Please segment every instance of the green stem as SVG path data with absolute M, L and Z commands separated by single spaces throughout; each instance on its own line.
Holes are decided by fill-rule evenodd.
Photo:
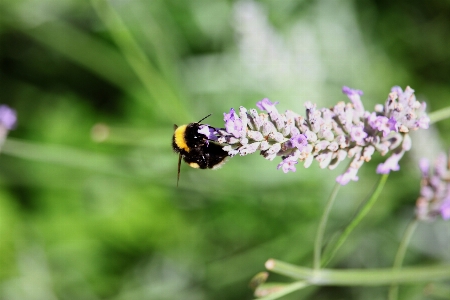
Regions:
M 258 298 L 258 300 L 274 300 L 293 292 L 304 288 L 310 285 L 310 284 L 304 281 L 297 281 L 283 287 L 281 290 L 279 290 L 261 298 Z
M 432 124 L 447 118 L 450 118 L 450 107 L 446 107 L 446 108 L 441 109 L 428 114 L 428 115 L 430 119 L 430 123 Z
M 342 270 L 322 269 L 316 270 L 308 268 L 297 266 L 273 259 L 269 259 L 265 265 L 268 270 L 298 280 L 303 280 L 310 284 L 317 285 L 350 286 L 372 286 L 389 285 L 393 282 L 400 283 L 429 282 L 439 280 L 446 280 L 450 279 L 450 265 L 419 267 L 409 267 L 396 270 L 391 268 L 385 269 L 352 269 Z
M 418 220 L 414 219 L 408 226 L 404 234 L 402 239 L 395 257 L 393 266 L 392 270 L 398 270 L 400 269 L 403 262 L 406 251 L 412 236 L 418 224 Z M 398 296 L 398 290 L 399 288 L 398 283 L 394 282 L 391 286 L 389 290 L 388 300 L 396 300 Z
M 313 266 L 315 270 L 320 268 L 322 244 L 324 234 L 328 218 L 332 207 L 335 201 L 338 192 L 341 184 L 336 183 L 328 200 L 321 218 L 316 236 L 314 247 L 314 255 Z
M 354 229 L 361 221 L 367 214 L 373 206 L 378 198 L 388 178 L 388 174 L 383 174 L 378 183 L 374 192 L 371 197 L 366 203 L 356 216 L 346 228 L 337 241 L 331 253 L 324 261 L 323 266 L 325 266 L 329 263 Z

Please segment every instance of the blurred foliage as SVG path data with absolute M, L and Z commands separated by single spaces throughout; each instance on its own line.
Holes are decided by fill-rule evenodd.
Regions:
M 234 157 L 219 171 L 201 171 L 182 166 L 180 188 L 176 188 L 176 157 L 170 147 L 173 125 L 196 121 L 210 113 L 209 123 L 220 127 L 223 112 L 241 106 L 252 107 L 264 97 L 280 102 L 279 108 L 303 112 L 303 102 L 310 100 L 324 107 L 346 99 L 339 90 L 344 85 L 363 90 L 366 108 L 384 101 L 392 85 L 413 86 L 419 99 L 427 101 L 430 112 L 448 106 L 450 97 L 450 18 L 449 1 L 283 1 L 173 0 L 145 1 L 5 0 L 0 3 L 0 101 L 18 110 L 19 123 L 3 146 L 0 162 L 0 299 L 252 299 L 248 283 L 255 274 L 263 270 L 265 261 L 270 257 L 310 267 L 314 239 L 319 217 L 336 177 L 344 166 L 335 171 L 320 170 L 317 165 L 288 174 L 276 170 L 276 164 L 257 157 Z M 332 263 L 339 267 L 386 267 L 391 266 L 404 226 L 412 216 L 419 188 L 417 160 L 420 155 L 432 156 L 438 151 L 450 147 L 450 121 L 445 119 L 425 134 L 414 136 L 413 152 L 401 162 L 402 169 L 391 176 L 380 200 Z M 346 225 L 377 180 L 374 170 L 380 159 L 367 164 L 360 172 L 360 181 L 341 189 L 329 223 L 327 240 Z M 420 226 L 404 264 L 449 261 L 449 224 L 437 222 Z M 386 287 L 372 288 L 309 288 L 284 298 L 299 299 L 385 299 Z M 425 284 L 400 288 L 401 299 L 421 299 Z

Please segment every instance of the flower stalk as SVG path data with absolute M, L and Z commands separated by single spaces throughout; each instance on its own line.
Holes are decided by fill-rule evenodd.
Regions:
M 321 266 L 321 255 L 323 239 L 327 223 L 331 209 L 335 201 L 340 185 L 336 183 L 326 205 L 319 224 L 318 230 L 316 236 L 314 247 L 314 254 L 313 265 L 314 269 L 319 269 Z
M 332 259 L 351 233 L 362 220 L 366 216 L 373 206 L 381 193 L 388 178 L 388 174 L 384 174 L 380 179 L 374 191 L 369 199 L 357 214 L 339 237 L 331 252 L 323 261 L 323 266 L 327 266 Z
M 398 270 L 401 268 L 404 258 L 407 249 L 412 236 L 418 224 L 418 220 L 414 218 L 409 224 L 404 234 L 394 260 L 393 270 Z M 398 283 L 393 283 L 389 290 L 388 296 L 388 300 L 396 300 L 398 296 L 398 291 L 399 287 Z
M 437 280 L 450 279 L 450 266 L 446 265 L 422 267 L 407 267 L 396 270 L 390 268 L 384 269 L 352 269 L 340 270 L 324 269 L 316 270 L 309 268 L 301 267 L 297 266 L 273 259 L 269 259 L 265 265 L 268 270 L 297 280 L 304 280 L 308 283 L 315 285 L 342 286 L 372 286 L 389 285 L 393 282 L 402 283 L 427 282 Z

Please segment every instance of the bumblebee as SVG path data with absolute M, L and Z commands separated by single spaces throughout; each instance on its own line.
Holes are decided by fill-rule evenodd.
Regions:
M 179 181 L 181 161 L 182 159 L 190 166 L 194 168 L 207 169 L 215 169 L 220 167 L 225 161 L 228 156 L 227 152 L 223 150 L 221 146 L 215 143 L 204 134 L 199 132 L 202 126 L 207 126 L 208 129 L 215 131 L 215 128 L 205 124 L 201 124 L 199 123 L 211 115 L 209 115 L 197 122 L 179 126 L 174 125 L 174 133 L 172 141 L 172 146 L 174 151 L 179 154 L 178 167 L 177 186 Z

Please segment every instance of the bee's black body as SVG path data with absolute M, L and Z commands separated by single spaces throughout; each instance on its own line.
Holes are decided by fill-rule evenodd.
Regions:
M 194 168 L 207 169 L 214 169 L 220 167 L 228 156 L 227 152 L 223 150 L 221 146 L 209 140 L 205 135 L 198 132 L 200 127 L 205 124 L 196 123 L 191 123 L 186 125 L 178 126 L 175 125 L 175 130 L 172 141 L 172 146 L 175 152 L 179 153 L 180 157 L 178 167 L 178 178 L 180 171 L 181 158 L 190 166 Z

